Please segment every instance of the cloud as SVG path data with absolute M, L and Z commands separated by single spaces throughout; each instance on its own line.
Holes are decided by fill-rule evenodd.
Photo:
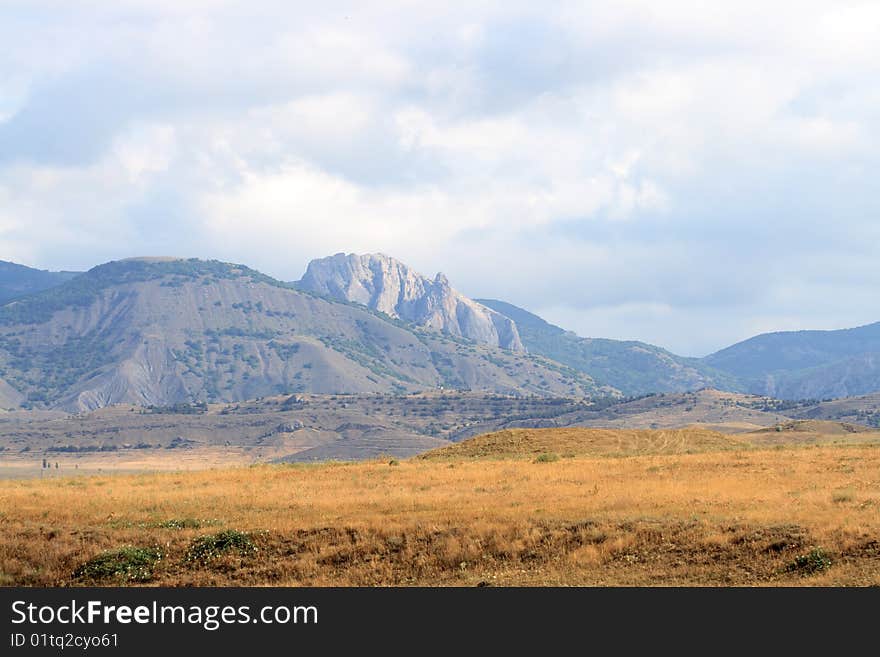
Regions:
M 250 264 L 286 280 L 299 278 L 308 259 L 340 251 L 384 251 L 430 274 L 442 269 L 467 294 L 506 298 L 588 335 L 645 339 L 695 355 L 760 330 L 854 325 L 871 321 L 880 229 L 876 185 L 880 120 L 880 9 L 868 2 L 695 3 L 630 0 L 614 3 L 332 3 L 322 6 L 283 2 L 122 0 L 117 2 L 31 0 L 5 3 L 0 11 L 0 80 L 0 257 L 48 268 L 85 268 L 103 260 L 145 253 L 218 257 Z

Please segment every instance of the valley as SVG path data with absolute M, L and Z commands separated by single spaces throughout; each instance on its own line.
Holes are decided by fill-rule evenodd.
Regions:
M 531 429 L 680 430 L 684 428 L 741 439 L 740 446 L 789 442 L 812 445 L 837 440 L 843 432 L 851 442 L 874 436 L 878 395 L 825 402 L 790 402 L 708 389 L 689 393 L 664 393 L 631 399 L 600 399 L 594 400 L 449 391 L 435 391 L 404 395 L 360 394 L 301 394 L 269 396 L 242 402 L 144 407 L 124 404 L 72 414 L 61 411 L 13 411 L 0 414 L 0 477 L 52 477 L 110 472 L 149 472 L 178 469 L 188 470 L 278 462 L 354 461 L 381 458 L 406 458 L 477 436 L 504 430 Z
M 790 443 L 791 432 L 779 432 L 772 447 L 749 446 L 745 433 L 733 437 L 703 429 L 664 430 L 516 429 L 469 440 L 409 459 L 376 459 L 355 463 L 277 463 L 203 471 L 0 481 L 0 584 L 22 586 L 166 585 L 177 586 L 494 586 L 573 585 L 796 586 L 880 584 L 880 442 L 851 442 L 846 435 L 821 445 Z

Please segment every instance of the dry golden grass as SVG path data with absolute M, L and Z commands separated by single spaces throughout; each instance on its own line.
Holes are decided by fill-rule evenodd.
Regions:
M 255 453 L 262 456 L 261 452 L 235 447 L 205 447 L 197 449 L 177 450 L 156 449 L 152 450 L 135 450 L 128 452 L 96 452 L 76 454 L 54 454 L 49 457 L 50 465 L 59 464 L 60 468 L 50 467 L 46 469 L 41 468 L 42 454 L 7 454 L 0 458 L 0 480 L 6 479 L 39 478 L 45 479 L 108 474 L 134 474 L 146 472 L 205 470 L 205 469 L 249 465 L 255 461 Z
M 75 569 L 101 552 L 126 546 L 157 547 L 163 554 L 147 583 L 163 585 L 775 585 L 880 585 L 880 447 L 860 445 L 629 456 L 620 458 L 581 456 L 540 463 L 531 458 L 493 459 L 412 459 L 392 465 L 385 461 L 350 464 L 263 466 L 212 471 L 0 482 L 0 583 L 7 585 L 114 584 L 121 580 L 75 578 Z M 230 552 L 196 563 L 185 559 L 194 538 L 226 529 L 248 532 L 258 551 Z M 815 547 L 820 547 L 832 565 L 813 573 L 785 569 Z M 533 454 L 545 450 L 544 443 L 521 451 Z

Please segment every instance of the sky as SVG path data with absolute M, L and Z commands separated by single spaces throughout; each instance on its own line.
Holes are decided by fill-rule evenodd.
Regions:
M 385 252 L 431 277 L 439 270 L 464 294 L 513 302 L 583 336 L 644 340 L 683 355 L 701 356 L 763 331 L 852 327 L 880 320 L 876 299 L 880 283 L 880 2 L 617 0 L 613 2 L 298 2 L 267 0 L 0 0 L 0 258 L 46 269 L 83 270 L 110 260 L 139 255 L 202 257 L 243 263 L 283 280 L 298 280 L 310 259 L 342 252 Z

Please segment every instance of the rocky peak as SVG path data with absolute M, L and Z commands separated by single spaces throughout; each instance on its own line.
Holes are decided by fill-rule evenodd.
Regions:
M 339 254 L 311 261 L 303 278 L 297 285 L 303 289 L 335 299 L 355 302 L 423 327 L 511 350 L 524 351 L 515 323 L 510 318 L 468 298 L 452 288 L 444 274 L 438 273 L 432 281 L 399 261 L 383 254 Z

